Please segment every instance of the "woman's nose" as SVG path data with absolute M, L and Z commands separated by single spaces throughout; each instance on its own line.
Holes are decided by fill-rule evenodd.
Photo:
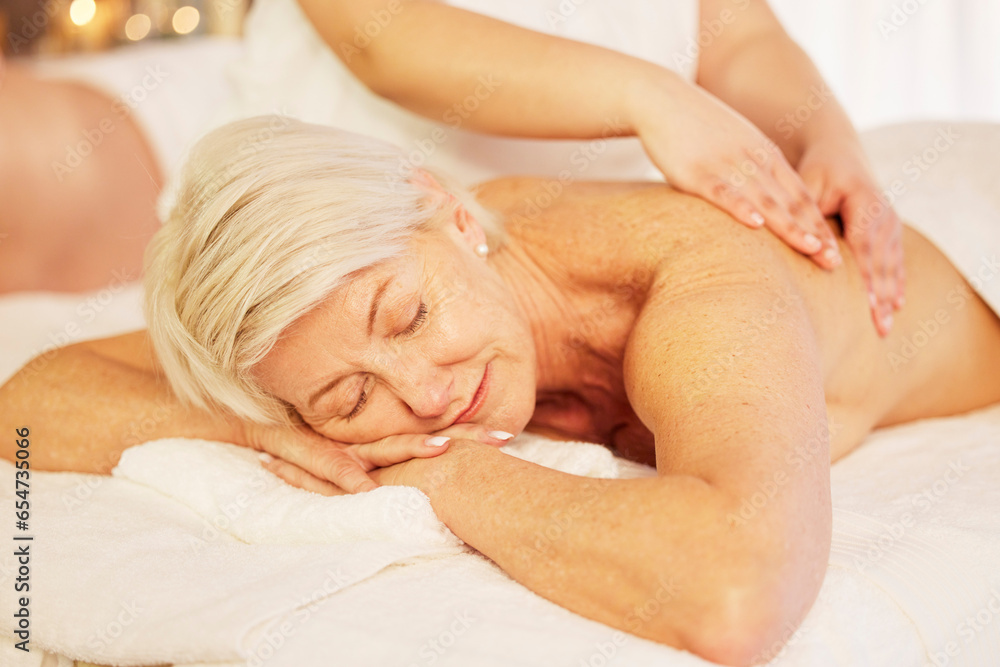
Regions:
M 409 405 L 415 416 L 424 419 L 434 419 L 446 414 L 453 400 L 454 388 L 454 374 L 449 370 L 430 364 L 408 364 L 397 379 L 403 400 Z
M 409 403 L 415 416 L 424 419 L 433 419 L 438 418 L 446 414 L 451 404 L 451 392 L 448 384 L 434 383 L 424 386 L 423 388 L 417 387 Z

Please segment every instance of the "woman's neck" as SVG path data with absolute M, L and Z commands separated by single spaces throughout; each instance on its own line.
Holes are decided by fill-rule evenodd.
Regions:
M 536 352 L 536 372 L 537 392 L 557 391 L 572 386 L 574 379 L 579 377 L 579 369 L 572 366 L 577 360 L 565 352 L 580 347 L 579 335 L 574 336 L 574 331 L 583 320 L 582 301 L 573 285 L 569 283 L 566 274 L 535 248 L 525 247 L 520 240 L 512 237 L 506 245 L 490 254 L 489 262 L 510 290 L 514 300 L 530 327 Z

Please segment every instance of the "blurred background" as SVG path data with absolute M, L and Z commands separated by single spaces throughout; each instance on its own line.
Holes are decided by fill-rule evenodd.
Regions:
M 810 54 L 861 130 L 901 121 L 935 119 L 1000 121 L 1000 3 L 996 0 L 771 0 L 771 5 L 792 36 Z
M 1 0 L 0 5 L 0 32 L 6 36 L 3 45 L 3 53 L 9 57 L 28 55 L 60 55 L 81 52 L 103 51 L 123 44 L 164 39 L 180 39 L 203 35 L 239 36 L 243 18 L 251 0 Z

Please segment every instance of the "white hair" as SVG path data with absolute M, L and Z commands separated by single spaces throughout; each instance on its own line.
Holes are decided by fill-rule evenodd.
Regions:
M 254 379 L 251 369 L 267 355 L 287 327 L 313 309 L 356 273 L 404 253 L 410 239 L 443 212 L 452 213 L 463 205 L 482 226 L 492 247 L 503 244 L 503 231 L 497 218 L 478 204 L 470 192 L 439 172 L 431 172 L 451 197 L 428 197 L 427 189 L 419 184 L 420 171 L 408 164 L 401 149 L 368 137 L 278 116 L 261 116 L 228 124 L 208 134 L 194 147 L 182 173 L 175 204 L 147 250 L 145 282 L 146 314 L 152 344 L 170 385 L 181 400 L 207 409 L 221 408 L 242 419 L 264 423 L 292 423 L 294 415 L 287 404 L 268 394 Z

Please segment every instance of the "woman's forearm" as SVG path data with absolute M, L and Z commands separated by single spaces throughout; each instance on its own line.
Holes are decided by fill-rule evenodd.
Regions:
M 460 440 L 439 459 L 423 462 L 430 470 L 422 487 L 442 521 L 464 540 L 495 561 L 507 573 L 533 591 L 577 613 L 619 629 L 732 665 L 744 662 L 774 641 L 780 585 L 763 573 L 780 561 L 761 524 L 758 530 L 736 531 L 726 518 L 739 514 L 738 503 L 702 480 L 685 476 L 619 480 L 590 479 L 562 473 L 514 458 L 491 447 Z
M 158 373 L 144 332 L 109 339 L 82 343 L 53 351 L 30 362 L 0 388 L 0 433 L 13 433 L 15 428 L 30 427 L 32 435 L 32 466 L 39 470 L 88 472 L 106 474 L 117 464 L 122 451 L 131 446 L 162 437 L 191 437 L 236 442 L 239 435 L 239 423 L 180 403 Z M 14 455 L 12 437 L 0 438 L 0 457 L 12 459 Z
M 679 76 L 652 63 L 611 50 L 536 32 L 437 2 L 414 1 L 337 2 L 300 0 L 300 5 L 326 42 L 362 82 L 376 93 L 426 117 L 448 125 L 498 135 L 544 138 L 587 138 L 634 134 L 631 109 L 645 100 L 644 89 L 649 86 L 688 85 Z M 380 11 L 386 25 L 371 24 Z M 376 26 L 369 38 L 364 32 L 364 27 Z
M 792 165 L 796 165 L 807 147 L 817 140 L 830 139 L 842 143 L 856 138 L 856 133 L 847 115 L 806 53 L 775 23 L 772 29 L 755 33 L 727 49 L 713 54 L 713 45 L 706 49 L 699 72 L 700 85 L 742 114 L 775 141 Z

